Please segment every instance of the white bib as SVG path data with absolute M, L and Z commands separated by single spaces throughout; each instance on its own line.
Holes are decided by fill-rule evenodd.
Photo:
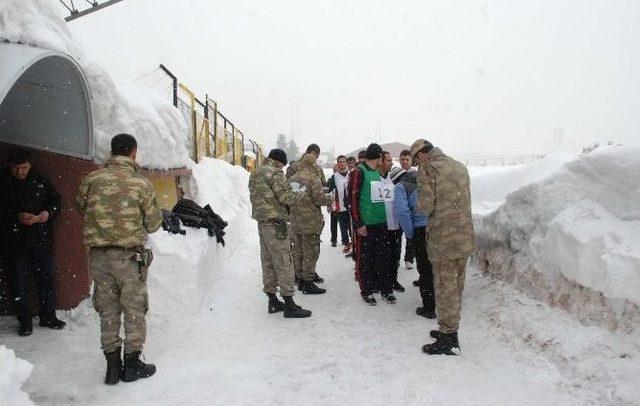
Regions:
M 371 198 L 372 202 L 393 202 L 394 198 L 394 190 L 395 186 L 392 182 L 380 181 L 371 181 Z

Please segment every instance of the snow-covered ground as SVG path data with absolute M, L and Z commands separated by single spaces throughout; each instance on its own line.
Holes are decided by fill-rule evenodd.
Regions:
M 419 293 L 411 284 L 418 274 L 401 269 L 399 278 L 408 291 L 398 294 L 398 304 L 369 307 L 361 303 L 353 277 L 353 264 L 328 243 L 328 226 L 325 230 L 318 270 L 326 280 L 327 294 L 319 296 L 296 295 L 298 301 L 315 312 L 310 319 L 290 320 L 266 313 L 266 299 L 262 293 L 258 238 L 255 223 L 250 219 L 246 188 L 247 174 L 221 161 L 208 160 L 195 167 L 191 190 L 199 202 L 208 202 L 229 221 L 227 247 L 221 248 L 202 231 L 189 230 L 185 237 L 158 232 L 151 241 L 158 254 L 150 272 L 150 308 L 146 359 L 157 364 L 159 373 L 146 380 L 109 387 L 102 384 L 105 362 L 99 350 L 98 318 L 87 300 L 77 310 L 63 314 L 70 326 L 61 332 L 36 328 L 33 335 L 24 339 L 15 335 L 16 322 L 10 318 L 0 319 L 0 335 L 4 344 L 35 367 L 23 388 L 37 405 L 108 405 L 125 403 L 139 405 L 207 404 L 294 404 L 411 405 L 438 404 L 487 405 L 635 405 L 640 397 L 640 341 L 637 335 L 582 324 L 571 314 L 536 300 L 505 283 L 469 269 L 460 333 L 463 352 L 461 357 L 429 357 L 419 351 L 436 323 L 414 315 L 419 302 Z

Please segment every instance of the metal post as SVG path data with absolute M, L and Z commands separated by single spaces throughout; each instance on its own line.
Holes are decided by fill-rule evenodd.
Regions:
M 178 84 L 177 77 L 162 64 L 158 66 L 172 79 L 173 83 L 173 104 L 176 108 L 178 104 Z

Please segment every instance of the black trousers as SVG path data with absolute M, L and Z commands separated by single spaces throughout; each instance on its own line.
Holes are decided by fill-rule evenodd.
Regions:
M 341 238 L 342 245 L 346 245 L 350 243 L 351 226 L 351 222 L 350 217 L 348 211 L 342 212 L 331 212 L 331 220 L 330 224 L 331 232 L 331 242 L 336 244 L 337 240 L 337 231 L 338 225 L 340 226 Z
M 405 241 L 405 246 L 404 261 L 407 262 L 414 262 L 415 256 L 415 254 L 413 244 L 411 240 L 407 239 Z
M 366 226 L 367 232 L 367 237 L 361 237 L 361 243 L 362 249 L 361 258 L 362 268 L 360 274 L 360 280 L 361 294 L 366 295 L 378 290 L 382 293 L 392 293 L 393 280 L 389 270 L 388 262 L 390 254 L 388 238 L 388 231 L 385 223 L 380 225 Z
M 434 281 L 432 265 L 429 260 L 426 245 L 426 227 L 419 227 L 414 229 L 414 233 L 412 241 L 415 253 L 417 268 L 419 275 L 419 287 L 420 293 L 424 307 L 429 310 L 435 310 L 435 302 Z
M 45 316 L 50 315 L 55 312 L 55 295 L 53 275 L 54 273 L 54 266 L 51 249 L 44 244 L 33 247 L 25 247 L 17 248 L 10 253 L 11 258 L 10 263 L 14 271 L 15 304 L 18 318 L 21 323 L 30 320 L 31 316 L 28 305 L 29 301 L 30 287 L 29 280 L 31 274 L 35 279 L 39 302 L 40 314 Z
M 388 230 L 389 251 L 388 264 L 389 272 L 393 283 L 397 282 L 399 265 L 400 265 L 402 238 L 402 230 Z

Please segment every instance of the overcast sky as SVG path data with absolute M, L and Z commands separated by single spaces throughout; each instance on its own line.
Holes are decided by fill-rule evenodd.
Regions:
M 410 143 L 421 136 L 457 155 L 549 152 L 557 148 L 573 150 L 594 141 L 640 142 L 640 1 L 539 0 L 471 1 L 385 0 L 128 0 L 68 24 L 88 53 L 114 74 L 133 81 L 163 63 L 202 96 L 207 93 L 218 102 L 221 110 L 251 138 L 272 147 L 279 132 L 294 134 L 299 145 L 315 142 L 328 149 L 334 144 L 338 152 L 346 152 L 373 141 Z

